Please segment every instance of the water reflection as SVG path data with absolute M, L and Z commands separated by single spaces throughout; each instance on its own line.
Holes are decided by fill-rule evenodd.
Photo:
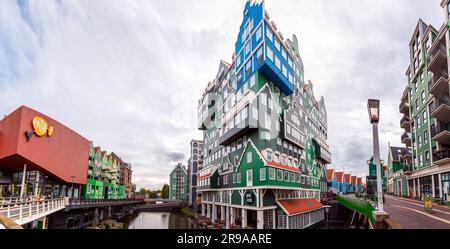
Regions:
M 194 229 L 197 227 L 194 221 L 181 213 L 159 212 L 142 212 L 130 217 L 126 223 L 125 221 L 125 227 L 129 229 Z

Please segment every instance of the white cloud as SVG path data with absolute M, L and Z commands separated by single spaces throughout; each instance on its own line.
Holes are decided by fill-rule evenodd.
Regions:
M 114 0 L 46 1 L 19 1 L 5 0 L 0 3 L 0 113 L 7 114 L 24 103 L 57 119 L 109 151 L 115 151 L 133 164 L 134 178 L 139 186 L 156 188 L 168 181 L 168 174 L 176 164 L 170 158 L 178 159 L 181 152 L 187 157 L 190 138 L 201 138 L 201 132 L 196 130 L 196 113 L 197 101 L 207 83 L 216 73 L 221 58 L 230 61 L 242 16 L 245 1 L 183 1 L 167 0 L 147 1 L 143 0 L 125 1 Z M 368 172 L 364 161 L 371 155 L 371 132 L 365 108 L 367 97 L 382 98 L 381 144 L 384 155 L 388 141 L 400 145 L 400 135 L 398 105 L 406 81 L 404 74 L 408 61 L 408 42 L 419 17 L 439 27 L 442 21 L 439 2 L 423 0 L 342 1 L 276 1 L 266 0 L 268 11 L 286 37 L 297 34 L 306 72 L 306 77 L 315 83 L 316 96 L 325 95 L 329 118 L 329 138 L 336 167 L 344 167 L 360 174 Z

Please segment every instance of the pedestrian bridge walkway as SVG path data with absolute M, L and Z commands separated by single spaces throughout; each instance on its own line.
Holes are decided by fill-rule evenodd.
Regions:
M 2 215 L 17 223 L 19 225 L 23 225 L 42 218 L 65 208 L 68 202 L 68 198 L 57 198 L 55 199 L 51 199 L 39 201 L 19 201 L 15 200 L 11 201 L 2 201 L 0 204 L 0 215 Z

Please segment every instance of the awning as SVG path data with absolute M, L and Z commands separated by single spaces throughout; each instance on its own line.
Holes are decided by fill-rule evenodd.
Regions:
M 291 215 L 309 212 L 312 211 L 323 208 L 323 206 L 319 201 L 314 198 L 305 198 L 303 199 L 293 199 L 277 200 L 278 205 L 280 206 L 287 215 Z

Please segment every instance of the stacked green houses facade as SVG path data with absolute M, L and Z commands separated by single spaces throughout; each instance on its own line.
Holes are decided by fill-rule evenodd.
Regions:
M 403 172 L 407 179 L 408 196 L 414 198 L 423 198 L 425 194 L 431 194 L 434 198 L 449 202 L 450 188 L 450 133 L 449 129 L 450 117 L 449 74 L 449 50 L 450 46 L 449 29 L 449 1 L 445 0 L 441 2 L 445 20 L 442 26 L 438 30 L 420 20 L 417 25 L 412 37 L 409 47 L 410 51 L 410 65 L 407 70 L 406 75 L 408 79 L 408 83 L 401 99 L 400 110 L 404 115 L 401 121 L 401 127 L 405 129 L 402 140 L 408 150 L 411 149 L 411 153 L 406 153 L 403 157 Z
M 180 163 L 175 166 L 175 167 L 169 175 L 169 182 L 170 180 L 169 189 L 169 199 L 186 201 L 189 199 L 188 186 L 189 185 L 188 178 L 188 173 L 186 168 Z
M 320 202 L 321 194 L 327 192 L 326 166 L 332 161 L 327 142 L 327 115 L 323 97 L 318 100 L 314 97 L 313 84 L 304 82 L 304 69 L 296 36 L 291 39 L 285 39 L 265 9 L 264 2 L 258 3 L 247 1 L 243 14 L 243 20 L 235 47 L 232 64 L 221 61 L 218 72 L 214 80 L 209 83 L 199 103 L 199 127 L 204 133 L 203 147 L 204 167 L 199 171 L 197 180 L 198 192 L 202 194 L 202 214 L 214 222 L 224 221 L 227 229 L 233 226 L 263 228 L 305 228 L 323 221 L 323 208 Z
M 93 143 L 91 143 L 90 148 L 89 155 L 88 176 L 86 184 L 83 188 L 82 194 L 84 198 L 89 199 L 124 199 L 128 197 L 125 191 L 125 186 L 119 182 L 120 172 L 120 163 L 123 163 L 122 159 L 118 157 L 115 153 L 108 154 L 106 151 L 102 151 L 100 147 L 94 147 Z

